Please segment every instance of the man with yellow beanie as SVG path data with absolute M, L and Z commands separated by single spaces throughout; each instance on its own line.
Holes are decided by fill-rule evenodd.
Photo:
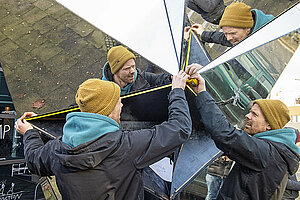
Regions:
M 140 69 L 136 68 L 135 59 L 136 59 L 135 55 L 128 50 L 124 46 L 119 45 L 111 48 L 108 52 L 107 57 L 108 62 L 106 62 L 103 68 L 102 79 L 103 80 L 113 81 L 119 85 L 121 89 L 121 95 L 127 94 L 130 92 L 141 90 L 156 86 L 161 85 L 167 84 L 171 82 L 171 74 L 156 74 L 148 72 L 142 72 Z
M 122 107 L 120 96 L 120 89 L 118 85 L 110 81 L 105 81 L 98 79 L 89 79 L 79 86 L 76 96 L 76 100 L 81 112 L 73 112 L 68 114 L 63 129 L 63 136 L 44 144 L 40 137 L 39 132 L 28 123 L 25 118 L 34 115 L 30 112 L 26 113 L 15 123 L 16 130 L 23 135 L 24 151 L 26 161 L 31 172 L 41 176 L 56 176 L 56 182 L 63 199 L 106 199 L 129 200 L 143 199 L 142 169 L 152 164 L 175 151 L 181 144 L 187 140 L 192 130 L 192 124 L 184 91 L 188 75 L 181 70 L 172 80 L 172 89 L 169 95 L 169 120 L 150 129 L 131 131 L 120 130 L 120 115 Z
M 262 11 L 255 9 L 251 9 L 251 7 L 241 2 L 237 2 L 231 4 L 225 8 L 224 12 L 220 21 L 219 26 L 223 32 L 219 32 L 215 31 L 214 32 L 208 31 L 204 31 L 204 27 L 199 24 L 195 24 L 191 27 L 185 27 L 185 38 L 187 39 L 189 31 L 194 30 L 200 37 L 203 42 L 213 43 L 220 44 L 226 46 L 231 47 L 237 44 L 244 39 L 250 34 L 254 32 L 275 17 L 272 15 L 265 15 Z
M 234 166 L 224 182 L 216 199 L 250 199 L 254 200 L 269 199 L 274 199 L 279 200 L 281 199 L 287 183 L 288 175 L 297 172 L 300 159 L 300 149 L 295 143 L 297 137 L 293 129 L 285 129 L 283 128 L 290 119 L 289 111 L 286 105 L 279 100 L 259 99 L 255 101 L 249 113 L 245 116 L 246 120 L 246 124 L 244 130 L 240 130 L 231 125 L 216 104 L 214 100 L 205 89 L 205 82 L 199 73 L 194 73 L 199 70 L 199 65 L 193 64 L 186 68 L 186 73 L 191 74 L 191 78 L 195 78 L 199 81 L 199 85 L 193 88 L 197 96 L 195 99 L 195 103 L 204 126 L 211 136 L 218 148 L 224 152 L 226 156 L 235 162 Z

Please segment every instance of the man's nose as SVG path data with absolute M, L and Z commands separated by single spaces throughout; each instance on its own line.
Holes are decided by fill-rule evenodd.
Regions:
M 135 72 L 135 68 L 133 67 L 130 68 L 130 73 L 134 73 Z
M 229 41 L 233 39 L 232 35 L 228 34 L 229 35 L 226 35 L 227 40 Z
M 250 119 L 250 113 L 249 113 L 245 115 L 246 120 L 247 119 Z

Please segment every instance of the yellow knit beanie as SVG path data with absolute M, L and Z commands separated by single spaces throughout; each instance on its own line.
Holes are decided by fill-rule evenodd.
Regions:
M 88 79 L 88 80 L 82 83 L 78 88 L 76 96 L 75 95 L 76 102 L 82 112 L 85 112 L 101 114 L 107 116 L 112 112 L 116 105 L 120 97 L 120 87 L 116 84 L 110 81 L 106 81 L 98 79 Z
M 251 11 L 251 7 L 243 3 L 239 2 L 235 3 L 233 3 L 226 7 L 219 24 L 220 28 L 224 27 L 224 26 L 240 28 L 252 28 L 253 24 L 254 26 L 254 21 L 252 17 Z
M 270 125 L 272 129 L 273 130 L 278 129 L 282 129 L 290 120 L 290 116 L 289 111 L 287 107 L 283 102 L 279 100 L 259 99 L 257 100 L 255 100 L 254 103 L 257 103 L 260 107 L 267 121 Z
M 133 58 L 134 59 L 136 58 L 135 55 L 125 48 L 126 47 L 120 46 L 117 46 L 113 47 L 108 51 L 107 58 L 108 61 L 111 69 L 112 74 L 115 74 L 128 60 Z

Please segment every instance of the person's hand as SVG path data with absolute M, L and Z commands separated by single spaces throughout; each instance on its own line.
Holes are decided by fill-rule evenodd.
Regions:
M 185 72 L 190 75 L 191 75 L 197 72 L 202 68 L 203 68 L 203 66 L 199 64 L 195 63 L 192 64 L 186 67 Z
M 31 117 L 37 114 L 33 113 L 34 112 L 26 112 L 16 121 L 15 126 L 15 127 L 17 131 L 18 132 L 23 135 L 28 131 L 28 130 L 33 129 L 33 128 L 30 123 L 29 123 L 24 119 L 30 117 Z
M 201 36 L 204 30 L 205 30 L 204 26 L 203 26 L 200 24 L 194 24 L 191 28 L 191 30 L 195 31 L 200 37 L 201 39 Z
M 187 42 L 189 39 L 191 28 L 192 27 L 188 26 L 184 28 L 184 38 Z
M 194 90 L 194 92 L 198 94 L 203 91 L 206 91 L 205 81 L 200 75 L 198 72 L 203 66 L 202 66 L 198 64 L 192 64 L 188 66 L 187 67 L 185 71 L 186 73 L 190 75 L 190 79 L 192 79 L 194 78 L 198 80 L 198 85 L 194 87 L 193 86 L 189 86 Z
M 178 74 L 173 76 L 172 83 L 172 91 L 175 88 L 180 88 L 184 90 L 185 88 L 187 79 L 191 76 L 189 75 L 183 71 L 181 69 Z

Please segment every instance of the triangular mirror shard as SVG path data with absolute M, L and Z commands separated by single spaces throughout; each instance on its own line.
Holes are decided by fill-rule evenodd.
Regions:
M 179 62 L 178 58 L 181 53 L 181 43 L 183 31 L 183 15 L 185 2 L 184 0 L 168 0 L 164 1 L 160 0 L 145 1 L 133 0 L 126 1 L 118 0 L 88 0 L 84 1 L 80 0 L 58 0 L 58 2 L 105 33 L 122 43 L 148 60 L 172 74 L 177 74 L 179 67 Z M 178 21 L 182 23 L 177 23 Z
M 193 122 L 193 131 L 191 136 L 189 140 L 185 143 L 182 146 L 178 153 L 178 155 L 175 160 L 175 165 L 171 187 L 170 199 L 173 199 L 202 172 L 218 157 L 223 153 L 215 146 L 215 145 L 209 134 L 204 130 L 200 119 L 195 106 L 193 103 L 194 93 L 187 93 L 187 99 L 189 103 L 190 109 L 191 114 Z M 210 58 L 206 51 L 202 42 L 200 42 L 196 35 L 192 33 L 189 41 L 185 51 L 186 51 L 184 65 L 185 66 L 195 63 L 205 65 L 210 62 Z
M 203 44 L 199 39 L 194 32 L 191 32 L 191 34 L 189 38 L 189 41 L 187 41 L 187 45 L 183 51 L 184 53 L 183 57 L 184 59 L 182 68 L 186 68 L 189 65 L 195 63 L 205 66 L 211 62 L 211 59 Z
M 176 161 L 175 171 L 174 169 L 172 184 L 171 187 L 171 194 L 170 199 L 173 199 L 183 190 L 201 173 L 217 158 L 222 155 L 222 151 L 221 151 L 216 147 L 214 142 L 211 138 L 209 134 L 202 130 L 202 132 L 199 131 L 197 132 L 194 130 L 192 137 L 183 145 L 180 151 L 180 155 Z
M 279 38 L 300 28 L 299 20 L 290 20 L 293 19 L 300 19 L 300 3 L 298 3 L 280 15 L 276 17 L 271 21 L 269 22 L 232 48 L 227 51 L 216 59 L 207 65 L 203 68 L 199 70 L 199 74 L 215 67 L 223 63 L 232 59 L 249 51 L 263 45 Z

